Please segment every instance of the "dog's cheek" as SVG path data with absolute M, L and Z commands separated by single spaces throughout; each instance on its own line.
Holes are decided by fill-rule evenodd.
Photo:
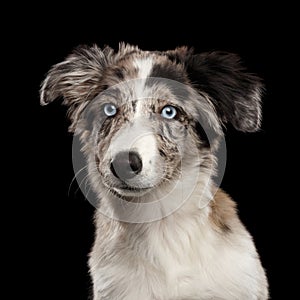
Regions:
M 163 135 L 158 134 L 160 135 L 157 135 L 157 141 L 159 157 L 158 162 L 159 160 L 160 168 L 161 168 L 164 175 L 163 176 L 167 179 L 172 179 L 173 177 L 174 176 L 180 172 L 181 162 L 181 157 L 180 153 L 176 144 L 172 142 Z
M 112 136 L 110 133 L 105 136 L 104 134 L 99 140 L 99 136 L 97 136 L 94 140 L 96 139 L 96 143 L 94 142 L 94 152 L 93 154 L 95 158 L 98 169 L 101 169 L 101 172 L 106 173 L 106 169 L 108 169 L 109 163 L 108 155 L 107 155 L 109 147 L 111 142 Z
M 197 121 L 193 121 L 190 125 L 188 129 L 188 134 L 192 139 L 196 145 L 198 150 L 209 150 L 214 151 L 218 146 L 218 142 L 221 135 L 215 131 L 212 127 L 207 126 L 204 122 Z
M 188 125 L 177 120 L 171 120 L 169 121 L 165 121 L 160 123 L 159 128 L 159 132 L 157 140 L 159 155 L 162 162 L 163 169 L 166 179 L 173 179 L 178 177 L 181 172 L 183 157 L 185 150 L 186 143 L 188 136 Z

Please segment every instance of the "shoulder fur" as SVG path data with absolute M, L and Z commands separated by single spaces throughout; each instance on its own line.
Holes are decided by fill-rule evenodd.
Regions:
M 211 202 L 211 207 L 210 220 L 214 228 L 218 231 L 223 232 L 227 232 L 231 231 L 231 226 L 229 225 L 233 222 L 232 221 L 236 219 L 237 215 L 236 208 L 236 204 L 230 197 L 230 196 L 220 189 L 219 188 L 215 194 L 214 198 Z

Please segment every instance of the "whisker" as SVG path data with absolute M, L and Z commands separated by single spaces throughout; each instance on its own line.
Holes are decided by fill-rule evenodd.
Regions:
M 97 170 L 96 166 L 95 168 L 89 171 L 89 173 L 88 173 L 81 179 L 80 184 L 78 181 L 78 187 L 75 192 L 74 194 L 76 195 L 78 193 L 79 189 L 80 189 L 86 193 L 86 190 L 87 184 L 90 184 L 88 179 L 90 175 L 97 174 L 95 171 L 97 171 Z M 86 165 L 85 167 L 78 171 L 75 175 L 72 181 L 73 183 L 75 179 L 79 173 L 80 172 L 81 172 L 86 168 L 88 167 Z M 83 190 L 82 185 L 85 184 L 85 186 Z
M 71 181 L 69 185 L 68 192 L 68 198 L 70 195 L 70 193 L 72 185 L 79 174 L 85 170 L 83 169 L 85 169 L 89 166 L 85 166 L 83 167 L 78 171 L 76 172 Z

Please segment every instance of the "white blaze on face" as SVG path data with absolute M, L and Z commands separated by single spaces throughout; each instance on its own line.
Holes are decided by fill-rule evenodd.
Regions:
M 146 57 L 148 58 L 136 58 L 133 62 L 134 67 L 138 70 L 138 78 L 145 79 L 149 76 L 152 70 L 153 66 L 153 59 L 150 57 Z
M 155 167 L 155 161 L 158 156 L 158 152 L 156 138 L 151 128 L 149 121 L 146 116 L 142 108 L 146 105 L 147 98 L 151 97 L 149 89 L 145 86 L 146 80 L 150 75 L 153 65 L 153 58 L 145 58 L 143 59 L 135 59 L 133 63 L 138 72 L 138 79 L 134 81 L 133 90 L 134 97 L 133 101 L 136 101 L 136 105 L 134 115 L 131 121 L 133 123 L 120 124 L 120 128 L 112 139 L 108 152 L 109 158 L 111 160 L 120 152 L 126 151 L 124 152 L 134 151 L 138 153 L 142 161 L 143 166 L 141 172 L 131 180 L 141 183 L 146 186 L 154 185 L 159 177 L 158 172 Z
M 135 59 L 133 62 L 134 67 L 138 70 L 137 78 L 140 80 L 135 80 L 134 85 L 135 100 L 138 100 L 136 109 L 135 118 L 141 117 L 142 115 L 142 100 L 150 96 L 145 90 L 145 86 L 146 80 L 150 75 L 153 67 L 153 59 L 148 57 L 149 58 L 143 58 Z
M 156 157 L 157 149 L 156 140 L 154 135 L 151 131 L 147 130 L 146 122 L 143 122 L 144 118 L 143 114 L 143 110 L 144 100 L 150 96 L 145 86 L 146 80 L 150 76 L 154 63 L 152 57 L 145 58 L 135 59 L 133 63 L 138 72 L 137 78 L 140 79 L 135 82 L 134 90 L 137 103 L 134 118 L 134 127 L 138 129 L 135 139 L 133 143 L 133 148 L 138 152 L 142 159 L 143 165 L 142 175 L 151 176 L 151 173 L 154 174 L 153 170 L 155 155 Z
M 142 174 L 149 176 L 151 176 L 151 173 L 155 173 L 153 170 L 155 162 L 155 158 L 157 154 L 157 145 L 155 137 L 153 133 L 148 129 L 144 130 L 142 129 L 143 124 L 141 124 L 140 120 L 136 120 L 136 127 L 140 127 L 137 131 L 138 134 L 135 137 L 132 144 L 132 148 L 137 150 L 135 151 L 139 153 L 139 154 L 142 159 L 143 167 Z

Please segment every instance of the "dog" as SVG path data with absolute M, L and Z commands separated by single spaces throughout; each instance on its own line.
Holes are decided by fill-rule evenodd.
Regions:
M 261 79 L 247 71 L 236 54 L 217 51 L 195 54 L 193 49 L 181 47 L 168 51 L 143 51 L 138 48 L 121 42 L 118 52 L 107 46 L 101 50 L 98 46 L 79 46 L 64 61 L 53 66 L 48 73 L 40 89 L 41 104 L 45 105 L 60 97 L 69 109 L 70 131 L 79 137 L 87 163 L 89 181 L 98 201 L 95 216 L 96 236 L 89 260 L 90 273 L 93 281 L 93 300 L 100 300 L 238 300 L 264 300 L 269 298 L 267 279 L 251 236 L 240 221 L 233 200 L 213 182 L 217 164 L 217 153 L 223 134 L 222 128 L 227 124 L 242 132 L 256 132 L 261 126 L 261 98 L 263 87 Z

